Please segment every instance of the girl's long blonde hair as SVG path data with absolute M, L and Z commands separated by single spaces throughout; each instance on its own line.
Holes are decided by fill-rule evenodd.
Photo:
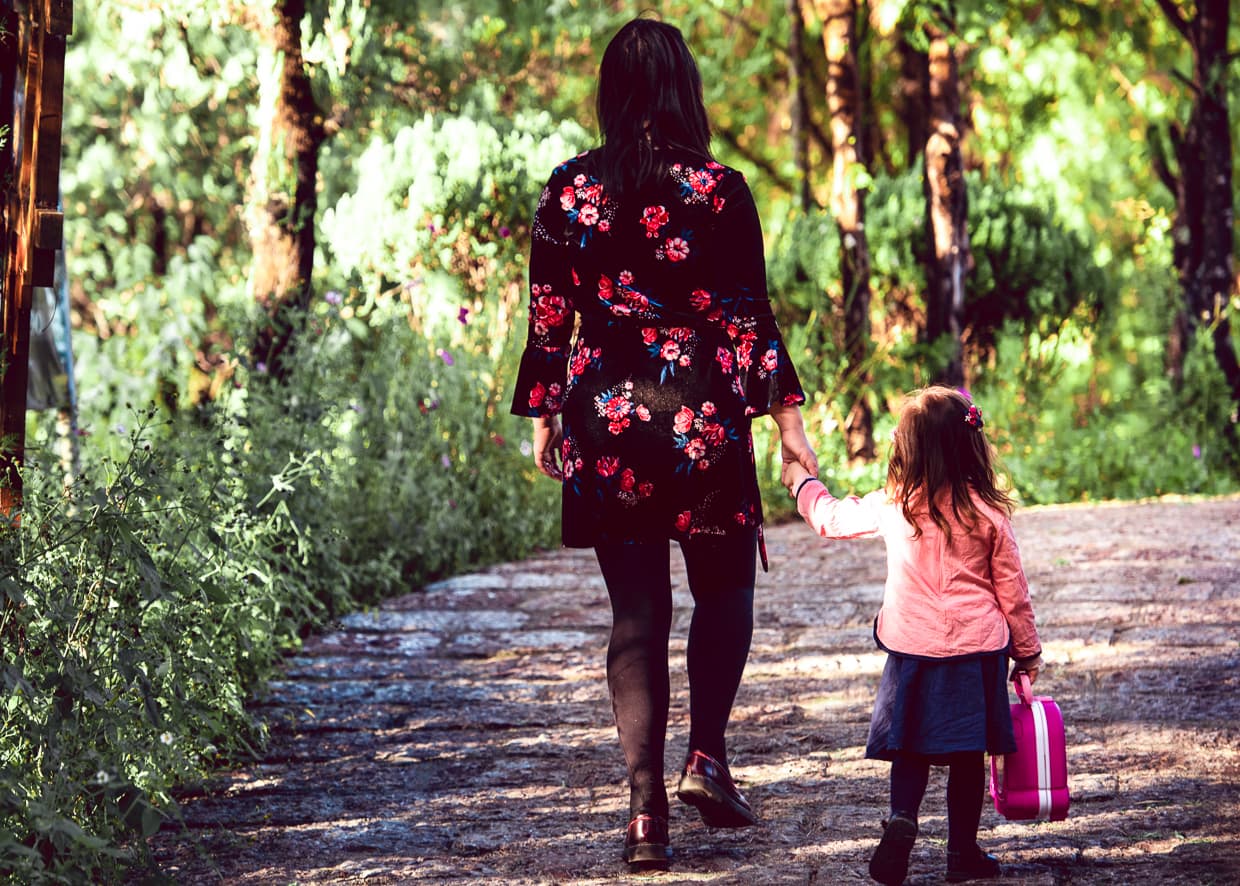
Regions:
M 927 515 L 951 541 L 951 523 L 938 505 L 943 490 L 950 490 L 950 508 L 957 521 L 970 530 L 975 527 L 978 515 L 970 490 L 983 501 L 1010 514 L 1014 507 L 1014 500 L 997 482 L 994 451 L 984 433 L 980 414 L 964 394 L 946 386 L 931 386 L 911 393 L 902 409 L 894 435 L 886 486 L 887 495 L 901 504 L 904 517 L 914 528 L 914 539 L 923 535 L 917 517 Z

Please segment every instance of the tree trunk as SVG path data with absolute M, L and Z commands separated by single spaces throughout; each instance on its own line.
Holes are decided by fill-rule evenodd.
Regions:
M 273 26 L 263 30 L 270 67 L 260 85 L 261 140 L 253 164 L 247 214 L 254 256 L 250 284 L 253 296 L 267 317 L 255 338 L 253 359 L 255 366 L 280 380 L 287 375 L 293 335 L 309 307 L 315 247 L 317 198 L 316 193 L 319 149 L 326 138 L 320 109 L 315 101 L 302 54 L 301 24 L 306 12 L 305 0 L 275 0 Z
M 1193 56 L 1193 105 L 1185 133 L 1172 129 L 1171 140 L 1179 175 L 1172 172 L 1160 153 L 1155 155 L 1160 175 L 1175 195 L 1177 206 L 1173 256 L 1183 294 L 1183 302 L 1169 341 L 1169 371 L 1177 383 L 1182 379 L 1184 358 L 1197 330 L 1209 330 L 1216 360 L 1226 380 L 1233 400 L 1240 401 L 1240 367 L 1232 340 L 1227 308 L 1235 282 L 1233 255 L 1234 236 L 1232 147 L 1228 103 L 1230 58 L 1228 54 L 1229 0 L 1199 0 L 1196 18 L 1187 21 L 1172 0 L 1158 0 L 1166 16 L 1190 44 Z
M 965 378 L 961 340 L 965 299 L 965 277 L 969 264 L 970 250 L 967 227 L 967 195 L 960 144 L 958 73 L 956 56 L 948 34 L 936 26 L 929 26 L 929 81 L 928 104 L 929 134 L 924 148 L 925 162 L 924 190 L 927 203 L 927 232 L 931 248 L 926 265 L 926 322 L 923 340 L 932 344 L 948 338 L 947 358 L 934 376 L 936 381 L 956 387 L 964 386 Z
M 788 77 L 791 101 L 790 113 L 791 125 L 790 138 L 793 148 L 796 171 L 797 203 L 802 213 L 808 212 L 812 202 L 810 193 L 808 129 L 806 122 L 807 106 L 804 84 L 804 19 L 800 0 L 787 0 L 787 11 L 790 22 Z
M 923 158 L 929 134 L 928 115 L 929 71 L 927 55 L 914 47 L 905 37 L 901 36 L 898 45 L 901 63 L 899 83 L 899 100 L 898 109 L 906 130 L 906 169 L 915 169 L 919 159 Z
M 841 243 L 841 281 L 844 295 L 845 315 L 846 389 L 853 399 L 845 425 L 847 451 L 851 460 L 872 460 L 875 455 L 872 410 L 867 398 L 869 383 L 868 360 L 869 356 L 870 262 L 864 225 L 865 192 L 857 187 L 856 166 L 866 167 L 859 126 L 863 118 L 856 55 L 856 0 L 818 0 L 817 9 L 824 22 L 823 37 L 828 64 L 827 97 L 832 145 L 832 175 L 831 210 L 836 221 Z

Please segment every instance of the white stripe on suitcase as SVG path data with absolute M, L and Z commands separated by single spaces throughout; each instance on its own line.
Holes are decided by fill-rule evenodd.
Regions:
M 1050 746 L 1046 714 L 1041 701 L 1033 700 L 1030 707 L 1033 715 L 1038 778 L 1038 793 L 1039 801 L 1038 818 L 1048 817 L 1052 804 L 1050 765 Z

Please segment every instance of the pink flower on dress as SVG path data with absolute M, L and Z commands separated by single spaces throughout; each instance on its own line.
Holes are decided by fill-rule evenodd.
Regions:
M 694 412 L 683 405 L 674 417 L 673 428 L 674 432 L 678 434 L 684 434 L 691 428 L 694 418 Z
M 737 348 L 737 365 L 742 370 L 748 369 L 752 364 L 751 353 L 752 355 L 752 343 L 743 340 Z
M 719 422 L 711 422 L 704 425 L 702 431 L 703 437 L 711 446 L 717 446 L 723 443 L 726 435 L 724 427 Z
M 762 367 L 768 372 L 772 372 L 776 370 L 778 363 L 778 355 L 775 349 L 768 349 L 762 357 Z
M 627 286 L 631 285 L 633 283 L 634 277 L 633 273 L 629 270 L 625 270 L 618 275 L 618 279 L 621 284 Z
M 652 495 L 654 488 L 654 484 L 649 481 L 643 481 L 638 485 L 637 490 L 639 497 L 644 499 L 650 497 Z
M 658 336 L 657 329 L 652 327 L 646 327 L 642 329 L 642 335 L 644 343 L 648 345 L 654 343 Z
M 716 185 L 715 179 L 705 170 L 696 170 L 689 175 L 689 183 L 695 192 L 700 193 L 708 193 L 714 189 Z
M 638 405 L 635 411 L 638 419 L 644 422 L 649 422 L 651 419 L 651 414 L 648 408 L 644 405 Z
M 647 206 L 643 212 L 642 224 L 646 227 L 646 237 L 653 238 L 657 236 L 661 227 L 669 222 L 669 216 L 664 206 Z
M 612 421 L 618 421 L 628 415 L 632 408 L 631 401 L 619 396 L 615 396 L 609 399 L 605 407 L 605 414 L 608 419 Z
M 603 233 L 607 233 L 610 229 L 610 223 L 607 219 L 603 219 L 599 221 L 597 226 L 597 230 Z
M 711 292 L 701 289 L 697 289 L 691 294 L 690 301 L 692 308 L 697 311 L 702 312 L 706 311 L 710 307 L 712 300 Z
M 617 436 L 623 432 L 630 424 L 630 420 L 627 418 L 609 422 L 608 429 L 611 434 Z
M 716 359 L 725 374 L 731 374 L 733 369 L 733 356 L 731 351 L 727 348 L 719 347 L 717 350 Z
M 717 214 L 723 210 L 726 200 L 719 196 L 715 196 L 712 203 L 712 209 Z
M 581 187 L 585 185 L 587 180 L 586 175 L 580 173 L 575 176 L 574 181 L 574 185 L 577 187 Z
M 701 410 L 703 415 L 708 417 L 716 414 L 717 410 L 716 405 L 711 401 L 705 401 L 702 405 Z
M 691 511 L 683 511 L 675 519 L 675 524 L 677 531 L 684 532 L 689 529 L 691 522 Z
M 603 456 L 598 459 L 596 463 L 596 469 L 599 476 L 604 477 L 610 477 L 616 474 L 619 469 L 619 458 L 612 456 Z
M 587 203 L 581 207 L 578 217 L 578 221 L 582 224 L 588 226 L 592 226 L 598 222 L 599 218 L 598 209 L 593 204 Z
M 702 438 L 698 437 L 689 441 L 685 447 L 685 454 L 690 460 L 695 460 L 705 455 L 706 451 L 706 445 Z
M 634 471 L 630 468 L 626 468 L 621 474 L 620 483 L 621 489 L 627 492 L 631 492 L 634 490 L 636 481 Z
M 539 408 L 544 401 L 546 394 L 546 390 L 542 383 L 538 381 L 530 391 L 528 399 L 529 406 L 532 408 Z
M 574 207 L 576 200 L 574 188 L 566 186 L 563 190 L 560 197 L 561 206 L 563 210 L 568 211 Z
M 668 361 L 674 361 L 678 359 L 680 355 L 680 346 L 675 341 L 668 339 L 663 345 L 661 349 L 661 354 L 662 358 Z
M 682 261 L 689 256 L 690 250 L 688 243 L 682 238 L 677 237 L 669 240 L 666 245 L 666 255 L 669 261 L 676 262 Z

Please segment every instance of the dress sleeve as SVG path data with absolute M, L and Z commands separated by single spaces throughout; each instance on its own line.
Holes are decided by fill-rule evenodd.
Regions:
M 852 496 L 837 500 L 819 480 L 806 480 L 797 494 L 797 510 L 814 531 L 825 539 L 856 539 L 877 537 L 880 533 L 879 508 L 880 494 L 871 494 L 862 499 Z
M 751 192 L 741 176 L 736 173 L 737 184 L 726 195 L 719 219 L 716 270 L 719 282 L 718 289 L 735 349 L 739 386 L 746 403 L 746 413 L 751 416 L 766 414 L 772 405 L 800 405 L 806 399 L 794 366 L 785 346 L 768 297 L 763 242 L 760 220 Z
M 541 194 L 533 221 L 529 273 L 529 315 L 526 344 L 520 362 L 511 410 L 513 414 L 530 417 L 555 415 L 561 411 L 565 392 L 575 313 L 574 298 L 578 288 L 577 276 L 572 263 L 579 252 L 565 237 L 566 224 L 563 211 L 553 191 L 557 178 L 554 174 Z
M 1013 656 L 1017 661 L 1037 656 L 1042 650 L 1037 630 L 1026 577 L 1021 562 L 1014 534 L 1009 520 L 1004 517 L 995 522 L 995 541 L 991 556 L 991 573 L 997 600 L 1008 624 L 1011 635 Z

